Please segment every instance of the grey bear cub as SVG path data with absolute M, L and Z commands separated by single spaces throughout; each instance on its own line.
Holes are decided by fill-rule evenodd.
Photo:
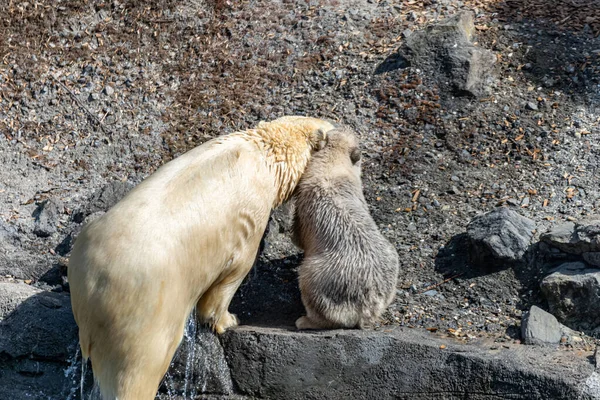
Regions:
M 327 143 L 323 149 L 313 155 L 294 193 L 295 212 L 294 216 L 293 239 L 296 245 L 304 250 L 304 259 L 299 269 L 299 285 L 307 315 L 296 320 L 297 329 L 364 328 L 373 324 L 392 301 L 395 295 L 399 265 L 398 255 L 393 245 L 382 235 L 370 214 L 363 193 L 361 178 L 361 156 L 357 137 L 351 129 L 338 128 L 328 132 Z

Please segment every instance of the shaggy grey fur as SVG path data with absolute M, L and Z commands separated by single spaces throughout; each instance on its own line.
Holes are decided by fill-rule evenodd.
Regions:
M 348 128 L 340 128 L 329 132 L 326 146 L 312 157 L 295 192 L 294 241 L 304 252 L 304 260 L 299 269 L 299 281 L 302 299 L 308 315 L 295 321 L 298 329 L 360 328 L 371 326 L 393 300 L 396 290 L 399 261 L 395 248 L 380 232 L 370 214 L 363 193 L 361 179 L 360 152 L 356 135 Z

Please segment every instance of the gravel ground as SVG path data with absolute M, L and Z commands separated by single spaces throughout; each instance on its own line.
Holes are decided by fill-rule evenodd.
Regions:
M 0 159 L 6 167 L 0 170 L 0 235 L 4 240 L 0 271 L 5 280 L 24 280 L 47 290 L 63 290 L 61 276 L 72 240 L 86 217 L 107 208 L 115 197 L 153 172 L 161 164 L 217 135 L 233 132 L 285 114 L 302 114 L 329 118 L 357 129 L 363 145 L 365 193 L 375 219 L 386 236 L 396 245 L 402 261 L 397 300 L 386 313 L 383 325 L 407 325 L 468 341 L 486 337 L 502 342 L 518 343 L 521 314 L 532 304 L 544 305 L 538 283 L 547 271 L 538 262 L 486 272 L 467 266 L 463 233 L 471 218 L 499 206 L 508 206 L 538 223 L 538 236 L 557 222 L 596 213 L 600 198 L 597 167 L 600 163 L 599 127 L 600 85 L 600 1 L 557 1 L 553 7 L 543 6 L 541 0 L 515 2 L 434 0 L 424 1 L 274 1 L 174 0 L 91 2 L 71 0 L 56 2 L 22 3 L 0 0 L 0 105 Z M 486 98 L 455 97 L 435 75 L 413 68 L 385 69 L 408 34 L 460 10 L 475 11 L 477 44 L 497 54 L 495 77 Z M 297 266 L 297 251 L 289 243 L 263 253 L 263 260 Z M 36 215 L 49 203 L 56 209 L 54 226 L 46 236 L 36 230 Z M 594 339 L 583 334 L 581 344 L 564 344 L 591 350 Z

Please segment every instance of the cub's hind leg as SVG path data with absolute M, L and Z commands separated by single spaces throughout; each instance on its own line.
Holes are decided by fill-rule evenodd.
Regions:
M 331 329 L 335 329 L 340 327 L 340 325 L 333 322 L 327 320 L 311 309 L 305 306 L 308 315 L 300 317 L 296 320 L 295 324 L 298 330 L 308 330 Z

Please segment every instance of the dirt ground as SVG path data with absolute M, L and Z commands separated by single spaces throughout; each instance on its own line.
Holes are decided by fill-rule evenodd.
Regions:
M 537 262 L 491 271 L 477 270 L 467 264 L 463 232 L 473 216 L 506 205 L 537 222 L 539 235 L 558 222 L 596 213 L 600 202 L 598 166 L 600 162 L 600 0 L 558 1 L 529 0 L 500 2 L 480 0 L 375 1 L 333 0 L 315 1 L 135 0 L 91 2 L 73 0 L 30 2 L 0 1 L 0 122 L 0 237 L 4 241 L 0 269 L 3 279 L 18 279 L 51 290 L 64 290 L 61 278 L 71 242 L 86 217 L 109 206 L 112 198 L 139 182 L 165 162 L 211 138 L 290 113 L 324 117 L 349 125 L 360 133 L 364 157 L 364 188 L 373 216 L 400 254 L 402 265 L 397 297 L 381 324 L 418 327 L 466 341 L 487 339 L 518 344 L 521 314 L 533 304 L 544 306 L 538 284 L 548 270 Z M 440 88 L 437 77 L 413 67 L 382 72 L 378 67 L 393 58 L 407 34 L 462 10 L 475 11 L 477 44 L 497 54 L 496 73 L 487 98 L 456 97 Z M 293 282 L 299 253 L 289 243 L 269 245 L 262 257 L 273 265 L 273 278 Z M 46 199 L 56 204 L 55 229 L 46 236 L 36 233 L 35 213 Z M 580 344 L 566 343 L 563 347 L 591 349 L 600 332 L 587 331 Z M 250 285 L 243 289 L 244 298 L 262 295 Z M 250 313 L 242 322 L 252 323 Z

